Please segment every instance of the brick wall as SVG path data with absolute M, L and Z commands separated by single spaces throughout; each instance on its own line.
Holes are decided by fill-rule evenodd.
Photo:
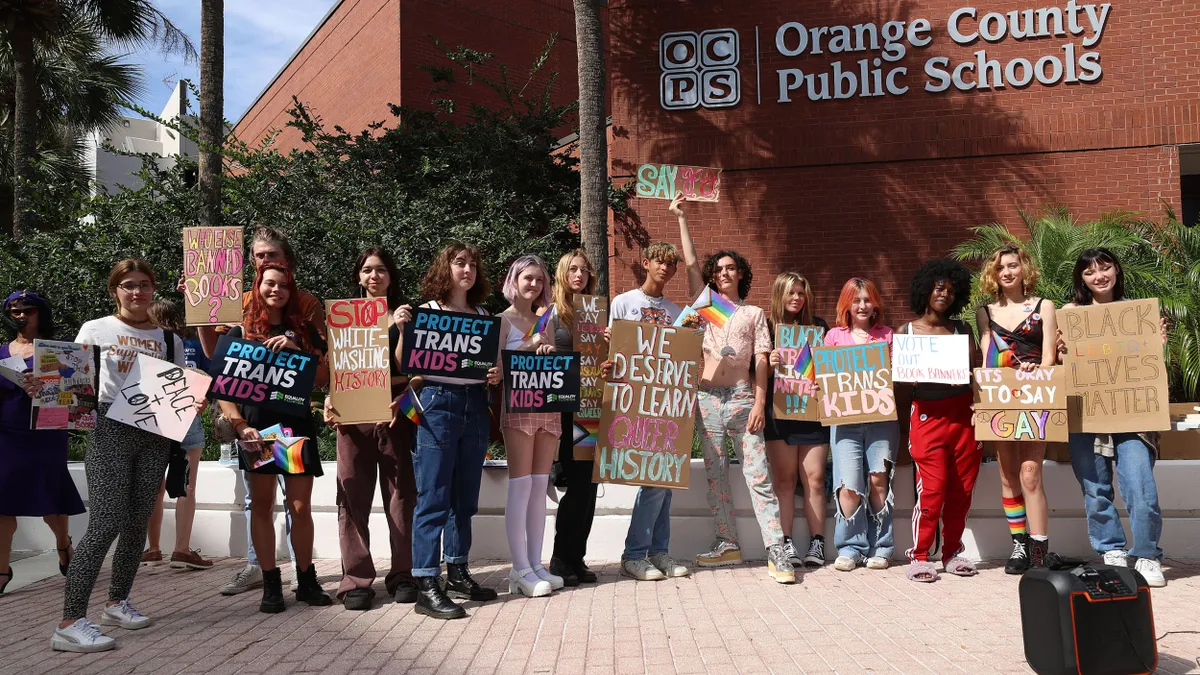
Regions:
M 896 5 L 854 0 L 814 3 L 746 0 L 734 6 L 713 1 L 614 0 L 610 6 L 614 178 L 628 178 L 640 162 L 652 161 L 725 167 L 721 204 L 688 204 L 700 253 L 727 246 L 739 248 L 757 267 L 753 300 L 765 304 L 770 278 L 783 269 L 797 269 L 817 283 L 819 310 L 828 315 L 840 284 L 851 275 L 869 275 L 882 284 L 888 303 L 904 305 L 909 275 L 926 258 L 945 254 L 973 226 L 989 222 L 1020 223 L 1018 209 L 1035 210 L 1047 202 L 1063 202 L 1084 219 L 1115 208 L 1159 214 L 1161 200 L 1179 209 L 1180 195 L 1177 143 L 1200 142 L 1200 30 L 1185 3 L 1144 0 L 1113 2 L 1100 43 L 1086 48 L 1081 42 L 1092 34 L 957 45 L 947 33 L 947 19 L 957 7 L 976 6 L 982 14 L 1053 6 L 1053 0 L 1000 0 L 985 4 L 931 0 Z M 880 51 L 786 57 L 776 49 L 776 29 L 794 21 L 808 28 L 923 19 L 930 21 L 930 45 L 916 48 L 904 41 L 905 57 L 883 68 L 908 68 L 896 81 L 911 88 L 905 95 L 810 101 L 803 88 L 790 92 L 791 103 L 780 103 L 779 69 L 799 69 L 807 74 L 829 73 L 835 60 L 852 69 L 859 59 L 880 57 Z M 666 111 L 659 106 L 659 35 L 672 31 L 698 31 L 735 28 L 740 40 L 741 104 L 733 109 Z M 1098 82 L 978 91 L 927 93 L 925 65 L 930 58 L 947 57 L 951 68 L 983 50 L 999 63 L 1063 54 L 1070 42 L 1077 58 L 1086 51 L 1098 52 L 1103 73 Z M 679 240 L 665 202 L 637 199 L 642 238 Z M 635 281 L 636 240 L 617 223 L 613 288 L 624 289 Z M 754 28 L 758 27 L 760 58 L 756 83 Z M 677 299 L 686 285 L 681 276 L 674 284 Z

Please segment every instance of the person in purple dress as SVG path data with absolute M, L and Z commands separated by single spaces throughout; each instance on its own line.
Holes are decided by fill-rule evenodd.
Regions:
M 2 304 L 3 324 L 16 333 L 12 343 L 0 344 L 0 363 L 15 357 L 23 359 L 25 374 L 22 387 L 5 377 L 0 377 L 0 595 L 12 579 L 10 552 L 18 516 L 41 517 L 55 534 L 61 574 L 65 576 L 73 551 L 68 533 L 68 516 L 85 513 L 84 505 L 67 468 L 68 438 L 66 431 L 31 430 L 31 398 L 28 392 L 37 388 L 32 374 L 34 339 L 51 337 L 54 329 L 51 309 L 45 300 L 32 291 L 18 291 L 8 296 Z

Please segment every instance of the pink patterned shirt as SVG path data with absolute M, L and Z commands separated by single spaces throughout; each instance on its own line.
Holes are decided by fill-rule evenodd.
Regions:
M 742 304 L 722 329 L 710 324 L 706 326 L 703 339 L 703 351 L 705 358 L 714 360 L 727 359 L 729 364 L 739 371 L 749 371 L 752 357 L 757 354 L 768 353 L 772 350 L 772 342 L 765 314 L 761 308 Z M 734 350 L 734 354 L 722 356 L 721 351 L 727 347 Z

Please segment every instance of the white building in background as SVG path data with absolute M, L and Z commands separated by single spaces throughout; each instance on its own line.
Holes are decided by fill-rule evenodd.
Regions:
M 193 141 L 183 136 L 177 131 L 156 121 L 139 117 L 121 116 L 120 120 L 106 128 L 95 130 L 87 135 L 85 160 L 91 174 L 92 196 L 104 189 L 110 192 L 118 191 L 120 185 L 130 189 L 139 189 L 142 183 L 135 173 L 141 168 L 141 158 L 117 154 L 105 149 L 107 144 L 126 152 L 159 155 L 158 165 L 164 169 L 172 168 L 178 155 L 198 156 L 198 145 Z M 188 107 L 187 91 L 182 82 L 178 82 L 160 116 L 165 121 L 174 122 L 184 115 Z

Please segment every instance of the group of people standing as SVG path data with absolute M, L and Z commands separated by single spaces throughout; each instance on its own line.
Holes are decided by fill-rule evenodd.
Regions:
M 736 307 L 724 326 L 704 325 L 696 425 L 704 459 L 715 540 L 694 562 L 703 569 L 742 562 L 729 477 L 730 447 L 735 448 L 767 554 L 767 572 L 778 583 L 793 583 L 799 566 L 825 566 L 825 470 L 832 454 L 835 570 L 886 569 L 894 555 L 892 480 L 901 428 L 897 421 L 833 425 L 776 419 L 771 402 L 773 370 L 781 361 L 772 339 L 779 324 L 820 326 L 827 346 L 893 342 L 877 284 L 857 276 L 844 283 L 831 326 L 814 314 L 812 285 L 792 270 L 775 278 L 766 310 L 746 303 L 753 279 L 751 264 L 735 250 L 720 250 L 700 261 L 679 198 L 669 205 L 679 222 L 681 246 L 659 241 L 643 249 L 641 285 L 612 298 L 608 318 L 674 325 L 682 310 L 664 295 L 682 260 L 687 269 L 689 298 L 708 288 Z M 30 399 L 41 386 L 31 374 L 20 387 L 0 377 L 0 593 L 13 576 L 7 560 L 17 516 L 42 516 L 54 531 L 66 586 L 62 619 L 51 639 L 57 651 L 102 651 L 116 645 L 87 615 L 89 598 L 107 549 L 117 540 L 109 592 L 98 623 L 137 630 L 151 623 L 129 600 L 138 564 L 161 562 L 155 523 L 149 550 L 142 549 L 161 497 L 170 441 L 104 417 L 129 365 L 140 353 L 192 367 L 214 354 L 219 332 L 323 356 L 326 348 L 322 303 L 296 286 L 296 258 L 283 234 L 259 227 L 250 245 L 255 272 L 240 326 L 201 329 L 185 343 L 178 320 L 152 306 L 158 278 L 146 263 L 130 258 L 114 266 L 107 285 L 116 312 L 82 325 L 75 341 L 100 347 L 98 427 L 88 435 L 86 462 L 90 518 L 77 548 L 67 534 L 67 517 L 84 511 L 66 467 L 67 433 L 30 430 Z M 460 600 L 493 601 L 498 592 L 473 580 L 468 565 L 491 419 L 490 390 L 502 379 L 498 365 L 479 380 L 402 374 L 403 328 L 415 311 L 400 299 L 397 267 L 386 250 L 364 249 L 347 277 L 349 293 L 387 300 L 393 398 L 412 386 L 421 404 L 419 425 L 400 415 L 389 424 L 341 424 L 327 399 L 324 420 L 337 428 L 337 497 L 343 577 L 334 596 L 349 610 L 373 606 L 375 578 L 368 527 L 376 480 L 382 493 L 392 558 L 384 587 L 397 603 L 414 603 L 416 612 L 442 620 L 466 616 Z M 498 412 L 510 473 L 504 523 L 513 565 L 507 579 L 509 593 L 537 597 L 598 579 L 584 562 L 597 496 L 592 463 L 572 457 L 571 414 Z M 978 573 L 963 553 L 962 537 L 983 453 L 973 434 L 971 387 L 920 383 L 896 387 L 909 408 L 909 448 L 918 476 L 907 577 L 915 582 L 934 582 L 941 571 L 963 577 Z M 1091 543 L 1108 564 L 1127 565 L 1131 556 L 1150 585 L 1161 586 L 1160 514 L 1153 474 L 1156 434 L 1071 434 L 1071 461 L 1084 495 Z M 315 441 L 304 445 L 303 474 L 285 473 L 272 462 L 255 468 L 242 457 L 249 561 L 220 592 L 231 595 L 262 586 L 261 612 L 286 610 L 273 526 L 276 493 L 282 494 L 296 600 L 317 607 L 335 602 L 319 584 L 313 562 L 312 485 L 323 473 Z M 1051 300 L 1035 296 L 1039 272 L 1025 251 L 1014 245 L 998 250 L 983 266 L 981 288 L 993 299 L 977 311 L 980 342 L 972 361 L 997 348 L 1004 365 L 1027 370 L 1054 365 L 1065 351 Z M 501 348 L 544 352 L 571 350 L 576 329 L 574 295 L 595 293 L 595 272 L 586 254 L 578 249 L 564 254 L 553 271 L 537 256 L 521 256 L 510 265 L 501 289 L 510 306 L 499 315 Z M 1014 574 L 1045 563 L 1049 522 L 1041 477 L 1044 443 L 996 443 L 1003 495 L 1014 547 L 1006 570 Z M 645 582 L 690 575 L 692 570 L 669 555 L 672 489 L 646 486 L 637 492 L 621 561 L 620 574 Z M 957 262 L 933 259 L 911 279 L 910 318 L 899 333 L 933 335 L 972 334 L 958 316 L 970 298 L 971 274 Z M 438 254 L 420 284 L 425 307 L 482 315 L 491 290 L 481 253 L 471 244 L 452 243 Z M 17 335 L 0 353 L 24 358 L 32 366 L 33 339 L 54 335 L 50 302 L 31 291 L 18 291 L 3 301 L 3 320 Z M 1073 304 L 1084 305 L 1124 300 L 1124 278 L 1112 252 L 1096 249 L 1083 253 L 1075 267 Z M 221 400 L 219 415 L 243 443 L 260 442 L 260 430 L 279 423 L 297 436 L 318 437 L 314 420 Z M 552 556 L 544 565 L 546 494 L 555 461 L 567 486 L 558 509 Z M 199 570 L 208 566 L 178 524 L 172 562 Z M 1113 501 L 1115 469 L 1132 520 L 1133 547 L 1129 550 Z M 793 541 L 796 486 L 802 487 L 808 546 Z M 193 496 L 203 432 L 184 441 L 192 468 L 187 497 Z M 941 566 L 930 560 L 941 524 Z M 325 365 L 318 370 L 317 388 L 329 380 Z M 190 510 L 177 505 L 176 516 L 190 522 Z M 539 316 L 553 314 L 539 332 Z M 611 360 L 601 370 L 611 380 Z

